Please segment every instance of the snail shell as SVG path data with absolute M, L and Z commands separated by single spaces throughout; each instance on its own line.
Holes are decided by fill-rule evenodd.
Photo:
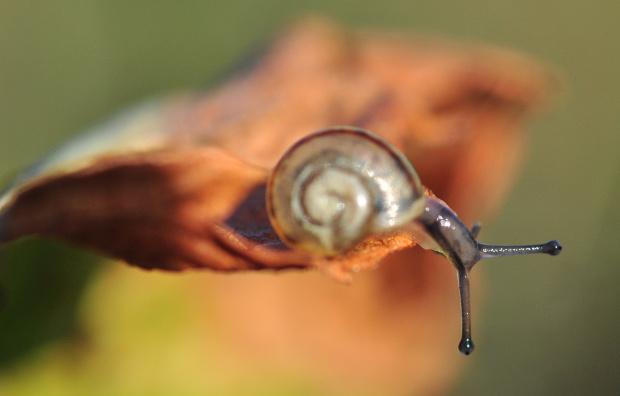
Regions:
M 323 256 L 335 256 L 353 247 L 367 236 L 385 232 L 408 223 L 421 214 L 425 206 L 424 191 L 418 176 L 408 159 L 387 141 L 367 131 L 351 127 L 331 127 L 309 135 L 297 142 L 285 153 L 276 166 L 268 183 L 267 192 L 268 213 L 273 227 L 283 242 L 292 247 Z

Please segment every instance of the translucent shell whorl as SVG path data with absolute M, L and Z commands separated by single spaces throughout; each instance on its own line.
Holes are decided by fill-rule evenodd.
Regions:
M 421 214 L 425 205 L 424 191 L 418 176 L 408 159 L 387 141 L 365 130 L 349 127 L 331 127 L 309 135 L 297 142 L 285 153 L 276 166 L 268 183 L 267 192 L 268 213 L 273 227 L 282 241 L 292 247 L 323 256 L 335 256 L 353 247 L 367 236 L 385 232 L 408 223 Z

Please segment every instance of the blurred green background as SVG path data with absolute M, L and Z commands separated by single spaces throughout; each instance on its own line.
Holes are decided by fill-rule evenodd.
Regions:
M 349 27 L 424 33 L 461 40 L 487 43 L 519 50 L 558 68 L 566 87 L 553 109 L 531 124 L 531 144 L 524 170 L 500 216 L 483 230 L 482 239 L 491 243 L 561 240 L 565 252 L 557 258 L 536 257 L 483 264 L 486 288 L 483 309 L 475 323 L 478 351 L 468 359 L 463 378 L 454 390 L 454 395 L 518 395 L 578 394 L 617 395 L 620 390 L 620 250 L 618 241 L 620 178 L 620 77 L 620 3 L 609 1 L 477 1 L 464 4 L 448 1 L 259 1 L 170 2 L 101 0 L 5 1 L 0 1 L 0 180 L 5 186 L 16 173 L 70 136 L 125 107 L 150 96 L 208 84 L 272 37 L 293 18 L 311 13 L 327 16 Z M 69 337 L 79 341 L 80 331 L 74 315 L 82 290 L 99 269 L 95 255 L 49 242 L 22 241 L 3 250 L 2 282 L 5 306 L 0 315 L 0 375 L 59 337 Z

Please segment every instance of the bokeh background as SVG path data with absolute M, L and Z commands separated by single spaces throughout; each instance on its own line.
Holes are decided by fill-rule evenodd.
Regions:
M 289 0 L 205 2 L 184 1 L 170 2 L 99 0 L 1 1 L 0 6 L 0 180 L 4 186 L 22 169 L 68 137 L 127 106 L 155 95 L 208 85 L 264 43 L 296 17 L 312 14 L 324 15 L 348 27 L 419 33 L 471 42 L 481 42 L 522 51 L 554 67 L 563 87 L 552 109 L 530 125 L 530 148 L 522 173 L 500 216 L 483 229 L 482 239 L 492 243 L 561 240 L 565 249 L 558 258 L 533 257 L 484 263 L 477 270 L 484 278 L 482 305 L 475 319 L 477 350 L 467 361 L 462 377 L 453 391 L 454 395 L 579 394 L 616 395 L 620 390 L 620 248 L 617 240 L 620 221 L 620 108 L 620 3 L 609 1 L 477 1 L 464 4 L 448 1 L 293 1 Z M 88 345 L 85 326 L 115 324 L 106 336 L 139 339 L 143 329 L 161 327 L 174 333 L 173 323 L 189 322 L 171 276 L 154 274 L 146 281 L 139 270 L 127 268 L 126 278 L 111 293 L 99 275 L 115 264 L 105 263 L 92 253 L 53 242 L 25 240 L 4 248 L 1 278 L 4 308 L 0 313 L 0 394 L 67 394 L 115 388 L 120 394 L 140 394 L 151 375 L 162 369 L 174 371 L 174 365 L 126 375 L 126 382 L 111 386 L 105 375 L 89 374 L 93 384 L 72 377 L 71 356 L 80 350 L 65 345 Z M 192 374 L 210 375 L 208 366 L 171 374 L 186 378 L 187 389 L 176 389 L 178 394 L 192 394 Z M 122 301 L 138 285 L 158 291 L 149 301 Z M 274 387 L 244 389 L 250 394 L 290 393 L 292 389 L 281 383 Z M 118 310 L 125 303 L 143 307 L 140 318 L 128 317 L 132 309 Z M 115 370 L 115 356 L 110 352 L 110 370 Z M 140 348 L 130 357 L 139 362 Z

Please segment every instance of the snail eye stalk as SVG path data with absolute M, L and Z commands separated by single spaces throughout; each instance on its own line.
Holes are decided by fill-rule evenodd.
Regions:
M 470 355 L 474 349 L 474 345 L 471 334 L 471 311 L 469 274 L 474 265 L 482 259 L 515 255 L 536 254 L 542 253 L 557 256 L 562 250 L 561 244 L 555 240 L 543 244 L 523 245 L 491 245 L 478 242 L 476 238 L 481 228 L 480 223 L 475 223 L 470 231 L 451 210 L 440 201 L 434 198 L 427 198 L 424 214 L 415 220 L 437 244 L 437 250 L 447 258 L 453 264 L 457 271 L 461 304 L 462 326 L 462 335 L 458 348 L 463 355 Z
M 478 249 L 480 252 L 481 258 L 487 258 L 508 256 L 515 255 L 520 255 L 540 253 L 549 254 L 553 256 L 560 254 L 562 249 L 561 244 L 556 239 L 543 244 L 507 246 L 505 245 L 491 245 L 480 243 L 478 243 Z
M 457 268 L 459 287 L 461 302 L 462 328 L 462 336 L 458 346 L 459 351 L 464 355 L 468 355 L 473 352 L 474 346 L 471 336 L 470 294 L 469 277 L 469 273 L 476 261 Z M 554 240 L 543 244 L 525 245 L 509 246 L 511 245 L 490 245 L 477 243 L 480 254 L 480 259 L 516 255 L 535 254 L 540 253 L 549 254 L 554 256 L 560 254 L 562 247 L 558 241 Z M 476 230 L 479 231 L 480 227 Z

